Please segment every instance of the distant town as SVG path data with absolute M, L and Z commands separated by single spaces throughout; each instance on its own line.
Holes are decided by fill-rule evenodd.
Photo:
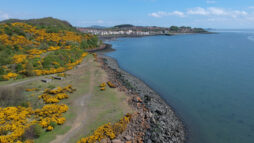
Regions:
M 112 27 L 108 28 L 96 26 L 92 27 L 79 27 L 78 30 L 84 33 L 90 33 L 96 35 L 100 37 L 116 37 L 127 36 L 125 37 L 131 36 L 129 37 L 136 36 L 140 36 L 159 35 L 170 35 L 180 33 L 207 33 L 207 31 L 201 28 L 194 28 L 182 26 L 183 27 L 172 26 L 167 28 L 167 27 L 147 26 L 136 26 L 128 24 L 122 24 L 124 25 L 119 25 Z

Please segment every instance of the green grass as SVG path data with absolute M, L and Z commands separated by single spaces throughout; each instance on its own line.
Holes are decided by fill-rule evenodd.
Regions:
M 83 134 L 78 137 L 74 138 L 70 141 L 73 142 L 73 143 L 77 141 L 77 138 L 79 139 L 83 137 L 91 135 L 94 131 L 96 129 L 100 126 L 109 122 L 113 123 L 116 122 L 123 117 L 126 113 L 131 112 L 129 113 L 133 112 L 128 108 L 123 105 L 124 100 L 126 100 L 126 96 L 119 96 L 119 93 L 112 89 L 107 86 L 105 91 L 100 91 L 100 87 L 96 86 L 95 88 L 94 86 L 94 94 L 89 101 L 88 107 L 90 112 L 90 116 L 86 127 L 84 131 L 83 129 Z M 95 71 L 96 75 L 96 85 L 100 85 L 100 81 L 101 75 L 101 71 Z
M 74 88 L 78 89 L 74 93 L 70 94 L 69 99 L 65 100 L 62 100 L 61 103 L 66 104 L 69 106 L 69 111 L 63 115 L 66 119 L 66 123 L 64 125 L 58 126 L 52 131 L 50 132 L 46 132 L 39 138 L 35 140 L 35 143 L 47 143 L 55 139 L 57 135 L 59 135 L 67 133 L 71 128 L 71 126 L 70 126 L 74 121 L 77 115 L 75 112 L 76 109 L 75 106 L 71 106 L 70 102 L 83 95 L 87 93 L 89 89 L 89 80 L 91 73 L 88 71 L 86 71 L 80 78 L 73 83 L 72 78 L 73 77 L 66 78 L 66 80 L 61 81 L 57 80 L 53 80 L 53 82 L 49 83 L 38 84 L 34 83 L 33 85 L 37 86 L 41 86 L 43 88 L 50 86 L 48 85 L 62 86 L 69 85 L 67 84 L 72 84 Z M 87 56 L 89 57 L 85 58 L 85 62 L 87 62 L 91 56 Z
M 111 89 L 107 88 L 106 91 L 101 91 L 100 92 L 99 87 L 95 87 L 96 89 L 96 93 L 95 95 L 91 97 L 88 107 L 91 112 L 90 116 L 92 117 L 89 117 L 88 124 L 85 129 L 82 130 L 83 134 L 81 134 L 78 136 L 71 139 L 70 142 L 73 143 L 77 141 L 77 139 L 79 139 L 83 137 L 91 135 L 94 131 L 96 129 L 102 125 L 107 123 L 109 122 L 113 123 L 119 120 L 120 119 L 127 113 L 120 103 L 122 103 L 122 99 L 116 96 L 118 95 Z M 94 114 L 96 115 L 92 115 L 91 115 L 92 114 Z
M 92 133 L 95 129 L 104 124 L 110 122 L 115 122 L 124 116 L 127 112 L 131 112 L 129 107 L 128 107 L 123 104 L 126 100 L 126 96 L 124 96 L 122 92 L 121 95 L 114 89 L 112 89 L 107 86 L 105 91 L 100 91 L 99 85 L 104 82 L 102 77 L 105 76 L 105 72 L 101 70 L 97 63 L 92 62 L 88 65 L 91 67 L 97 67 L 94 73 L 95 77 L 95 84 L 93 94 L 89 99 L 88 108 L 88 115 L 85 127 L 81 129 L 79 133 L 70 139 L 70 142 L 76 142 L 80 138 L 88 135 Z M 78 90 L 73 93 L 69 95 L 69 99 L 62 100 L 61 103 L 69 105 L 69 111 L 64 114 L 64 116 L 66 119 L 66 123 L 60 126 L 56 126 L 53 131 L 49 132 L 44 132 L 39 138 L 35 140 L 35 143 L 47 143 L 55 139 L 57 135 L 66 134 L 71 128 L 72 123 L 75 121 L 77 114 L 78 108 L 71 103 L 76 99 L 89 92 L 90 77 L 92 73 L 88 69 L 79 76 L 71 75 L 64 80 L 60 81 L 61 80 L 54 80 L 49 83 L 44 83 L 38 80 L 36 80 L 23 84 L 24 89 L 31 88 L 38 88 L 40 91 L 25 92 L 29 101 L 34 103 L 33 106 L 35 108 L 39 108 L 44 105 L 42 101 L 38 99 L 38 95 L 42 94 L 45 89 L 52 85 L 56 86 L 60 86 L 62 87 L 70 84 Z M 84 59 L 86 63 L 94 57 L 90 55 Z M 35 96 L 30 96 L 31 94 L 35 94 Z M 19 81 L 26 80 L 24 79 L 18 80 Z M 7 82 L 12 82 L 11 80 Z
M 0 81 L 0 86 L 2 86 L 10 84 L 17 82 L 19 82 L 24 81 L 35 77 L 28 77 L 26 78 L 14 80 L 12 79 L 13 80 L 4 81 Z
M 37 139 L 33 141 L 36 143 L 48 143 L 54 139 L 55 139 L 56 135 L 66 134 L 65 133 L 72 127 L 70 126 L 56 126 L 53 131 L 49 132 L 43 132 L 43 134 Z

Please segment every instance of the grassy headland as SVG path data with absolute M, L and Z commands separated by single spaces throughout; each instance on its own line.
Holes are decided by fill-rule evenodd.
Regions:
M 0 25 L 0 80 L 4 80 L 17 79 L 37 75 L 44 75 L 48 74 L 59 73 L 71 69 L 76 65 L 81 62 L 82 58 L 86 55 L 86 50 L 89 49 L 98 47 L 100 43 L 97 37 L 90 34 L 84 34 L 79 32 L 68 23 L 66 22 L 51 18 L 45 18 L 41 19 L 35 19 L 23 21 L 24 20 L 9 20 L 1 22 Z
M 125 76 L 126 72 L 119 72 L 115 62 L 105 64 L 107 59 L 88 52 L 102 49 L 105 47 L 97 37 L 91 34 L 85 34 L 78 31 L 66 21 L 50 18 L 45 18 L 41 19 L 21 20 L 14 19 L 0 22 L 0 134 L 0 143 L 16 142 L 33 143 L 33 142 L 40 143 L 50 142 L 55 143 L 63 143 L 76 142 L 80 143 L 107 142 L 138 142 L 147 141 L 151 139 L 158 140 L 155 137 L 166 134 L 158 139 L 162 142 L 168 141 L 171 138 L 183 143 L 184 137 L 183 128 L 181 123 L 176 117 L 171 109 L 160 99 L 158 95 L 140 81 L 129 75 Z M 130 25 L 123 25 L 114 27 L 117 29 L 133 27 Z M 43 79 L 50 79 L 45 83 L 40 81 Z M 174 135 L 167 137 L 169 133 Z
M 99 47 L 101 43 L 96 36 L 79 32 L 67 22 L 51 18 L 42 18 L 44 19 L 21 20 L 14 19 L 0 22 L 0 81 L 0 119 L 0 143 L 19 142 L 24 142 L 28 143 L 35 142 L 41 143 L 50 142 L 60 143 L 65 142 L 76 142 L 82 137 L 92 134 L 93 130 L 109 122 L 114 122 L 118 120 L 128 112 L 133 112 L 127 103 L 127 97 L 121 92 L 113 88 L 105 87 L 106 90 L 101 91 L 99 85 L 108 80 L 106 72 L 100 68 L 100 63 L 96 62 L 96 56 L 89 54 L 87 50 Z M 41 79 L 52 79 L 53 76 L 64 77 L 64 80 L 53 80 L 48 83 L 41 82 Z

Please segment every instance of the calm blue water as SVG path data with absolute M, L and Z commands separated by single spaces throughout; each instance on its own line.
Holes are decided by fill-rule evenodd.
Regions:
M 117 51 L 108 54 L 118 60 L 120 67 L 140 78 L 159 93 L 176 111 L 183 120 L 190 132 L 188 143 L 254 143 L 254 31 L 234 32 L 225 31 L 218 34 L 202 34 L 190 35 L 168 36 L 160 36 L 137 38 L 125 38 L 110 42 Z

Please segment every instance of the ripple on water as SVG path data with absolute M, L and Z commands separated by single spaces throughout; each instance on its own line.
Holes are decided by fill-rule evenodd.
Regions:
M 248 38 L 249 40 L 254 42 L 254 36 L 248 36 Z

